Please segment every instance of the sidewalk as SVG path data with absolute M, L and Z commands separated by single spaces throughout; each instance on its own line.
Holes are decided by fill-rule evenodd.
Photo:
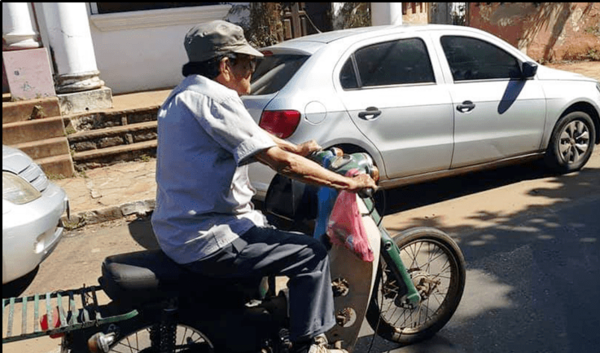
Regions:
M 77 228 L 87 224 L 93 224 L 118 219 L 144 215 L 154 209 L 156 188 L 155 177 L 155 159 L 153 158 L 148 161 L 140 162 L 126 162 L 106 167 L 88 170 L 76 177 L 57 180 L 52 180 L 66 191 L 70 201 L 71 219 L 64 215 L 62 221 L 67 228 Z M 120 111 L 161 105 L 172 89 L 161 90 L 119 95 L 113 96 L 113 108 L 106 111 Z
M 87 170 L 83 176 L 53 181 L 64 188 L 70 198 L 71 219 L 63 218 L 63 224 L 69 228 L 75 228 L 88 224 L 100 223 L 123 218 L 133 218 L 145 215 L 154 209 L 156 188 L 155 177 L 155 159 L 142 162 L 129 162 L 102 168 Z M 170 89 L 113 96 L 113 111 L 132 109 L 160 105 L 170 93 Z M 583 74 L 600 80 L 600 62 L 581 62 L 577 63 L 551 64 L 546 66 Z

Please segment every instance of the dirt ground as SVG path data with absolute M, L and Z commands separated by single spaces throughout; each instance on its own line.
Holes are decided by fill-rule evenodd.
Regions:
M 600 61 L 581 61 L 577 62 L 573 62 L 553 63 L 543 64 L 545 66 L 556 69 L 578 73 L 598 80 L 600 81 Z

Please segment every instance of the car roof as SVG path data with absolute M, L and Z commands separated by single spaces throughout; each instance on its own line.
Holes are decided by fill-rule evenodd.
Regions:
M 370 37 L 392 31 L 402 33 L 407 33 L 423 31 L 448 30 L 461 30 L 474 33 L 481 33 L 482 31 L 474 28 L 463 26 L 432 24 L 415 24 L 405 25 L 388 25 L 363 27 L 325 32 L 305 36 L 284 41 L 273 46 L 261 49 L 263 50 L 276 49 L 296 49 L 305 51 L 312 54 L 320 47 L 351 36 Z

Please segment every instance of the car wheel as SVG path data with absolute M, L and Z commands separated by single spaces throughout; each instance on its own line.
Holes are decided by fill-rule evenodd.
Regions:
M 586 112 L 576 111 L 566 115 L 559 120 L 551 136 L 545 158 L 546 163 L 550 168 L 559 173 L 567 173 L 579 170 L 584 166 L 589 159 L 592 153 L 596 136 L 595 126 L 591 118 Z
M 382 216 L 386 214 L 387 205 L 386 200 L 386 191 L 382 189 L 378 189 L 380 190 L 373 195 L 373 200 L 376 208 L 378 212 Z M 366 153 L 371 159 L 376 167 L 377 167 L 371 154 L 367 152 L 363 149 L 354 145 L 346 144 L 340 144 L 333 147 L 341 148 L 346 154 L 359 153 Z M 383 171 L 378 167 L 380 173 Z

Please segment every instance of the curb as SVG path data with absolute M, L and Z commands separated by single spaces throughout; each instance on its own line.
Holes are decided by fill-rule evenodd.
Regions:
M 70 218 L 65 215 L 60 218 L 61 225 L 68 230 L 78 229 L 86 225 L 90 225 L 126 218 L 133 215 L 138 217 L 142 217 L 153 211 L 156 203 L 154 199 L 149 199 L 147 200 L 130 202 L 117 206 L 110 206 L 94 210 L 85 211 L 74 214 L 71 214 Z

